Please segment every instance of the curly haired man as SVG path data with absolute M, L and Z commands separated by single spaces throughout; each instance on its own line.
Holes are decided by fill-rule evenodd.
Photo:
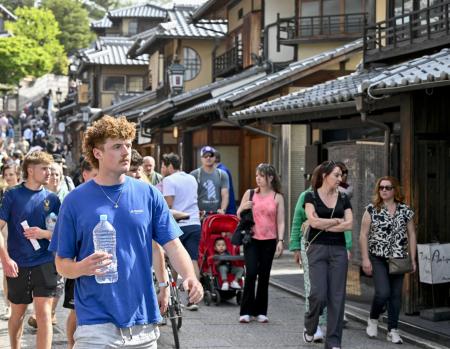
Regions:
M 195 275 L 189 256 L 178 238 L 181 233 L 171 215 L 162 195 L 154 188 L 143 182 L 126 176 L 125 173 L 129 170 L 132 142 L 135 137 L 135 125 L 127 121 L 125 117 L 115 118 L 106 115 L 86 130 L 83 143 L 83 150 L 87 160 L 98 170 L 98 174 L 94 179 L 79 186 L 66 197 L 61 209 L 50 249 L 56 252 L 56 263 L 59 273 L 68 278 L 76 279 L 75 294 L 75 308 L 78 322 L 78 326 L 74 336 L 76 349 L 112 347 L 155 348 L 158 333 L 154 325 L 161 320 L 152 279 L 152 238 L 164 247 L 174 267 L 184 278 L 184 288 L 190 290 L 189 297 L 194 302 L 199 302 L 203 294 L 203 290 Z M 105 215 L 116 231 L 116 250 L 118 278 L 116 282 L 105 284 L 98 284 L 94 276 L 102 274 L 101 267 L 110 264 L 112 256 L 104 252 L 95 252 L 92 232 L 99 220 L 99 215 Z

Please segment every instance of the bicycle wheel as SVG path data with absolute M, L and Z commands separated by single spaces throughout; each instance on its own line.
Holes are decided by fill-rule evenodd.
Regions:
M 169 314 L 169 318 L 171 323 L 174 339 L 175 347 L 177 349 L 181 348 L 180 347 L 178 332 L 177 319 L 174 307 L 173 305 L 169 305 L 168 310 Z

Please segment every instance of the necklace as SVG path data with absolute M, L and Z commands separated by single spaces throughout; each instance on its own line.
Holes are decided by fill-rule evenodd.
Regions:
M 113 205 L 113 206 L 116 210 L 119 206 L 118 203 L 121 197 L 123 190 L 123 185 L 120 191 L 119 195 L 116 201 L 114 202 L 106 193 L 103 189 L 102 186 L 97 183 L 96 183 L 99 187 L 103 193 Z

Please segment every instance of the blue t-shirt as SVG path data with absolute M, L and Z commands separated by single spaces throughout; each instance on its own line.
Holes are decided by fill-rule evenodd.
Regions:
M 227 214 L 231 214 L 236 215 L 237 210 L 236 205 L 234 190 L 232 176 L 231 177 L 231 172 L 229 170 L 224 164 L 220 163 L 217 166 L 217 168 L 222 170 L 226 172 L 228 176 L 229 182 L 229 203 L 226 212 Z
M 145 182 L 126 177 L 124 184 L 109 186 L 102 186 L 104 193 L 94 179 L 82 184 L 67 195 L 62 205 L 51 244 L 49 249 L 57 253 L 58 257 L 82 260 L 94 253 L 93 230 L 99 221 L 99 216 L 105 213 L 116 231 L 116 247 L 118 275 L 118 282 L 110 284 L 98 284 L 93 276 L 83 276 L 75 280 L 75 306 L 78 324 L 85 325 L 112 323 L 121 329 L 135 325 L 156 323 L 161 320 L 152 278 L 152 239 L 163 245 L 181 235 L 181 231 L 176 224 L 160 192 Z M 108 195 L 115 202 L 123 190 L 117 208 L 113 208 L 113 203 L 105 196 Z
M 25 237 L 23 228 L 20 223 L 26 220 L 30 227 L 38 227 L 42 229 L 46 229 L 46 217 L 52 212 L 58 215 L 60 207 L 60 201 L 57 195 L 44 188 L 36 191 L 28 189 L 23 183 L 7 190 L 2 201 L 0 211 L 0 219 L 8 223 L 8 237 L 7 246 L 10 257 L 16 262 L 19 267 L 31 267 L 41 265 L 53 261 L 54 257 L 52 253 L 48 251 L 49 240 L 45 239 L 39 239 L 38 241 L 41 247 L 39 250 L 35 250 L 29 240 Z

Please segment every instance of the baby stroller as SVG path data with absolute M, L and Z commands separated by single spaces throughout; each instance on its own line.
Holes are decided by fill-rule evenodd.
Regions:
M 199 258 L 198 260 L 200 272 L 200 281 L 204 289 L 204 303 L 209 306 L 214 301 L 216 305 L 220 304 L 221 300 L 227 300 L 236 297 L 236 301 L 239 306 L 241 301 L 243 292 L 243 282 L 241 277 L 238 283 L 242 289 L 235 289 L 221 290 L 223 281 L 217 269 L 216 264 L 219 261 L 229 261 L 233 266 L 244 267 L 244 257 L 240 255 L 240 248 L 231 244 L 231 237 L 239 222 L 239 220 L 236 216 L 227 214 L 215 214 L 209 216 L 203 221 L 199 251 Z M 222 237 L 226 241 L 227 250 L 230 255 L 224 256 L 215 255 L 214 245 L 217 238 Z M 228 282 L 233 281 L 234 275 L 228 272 Z

